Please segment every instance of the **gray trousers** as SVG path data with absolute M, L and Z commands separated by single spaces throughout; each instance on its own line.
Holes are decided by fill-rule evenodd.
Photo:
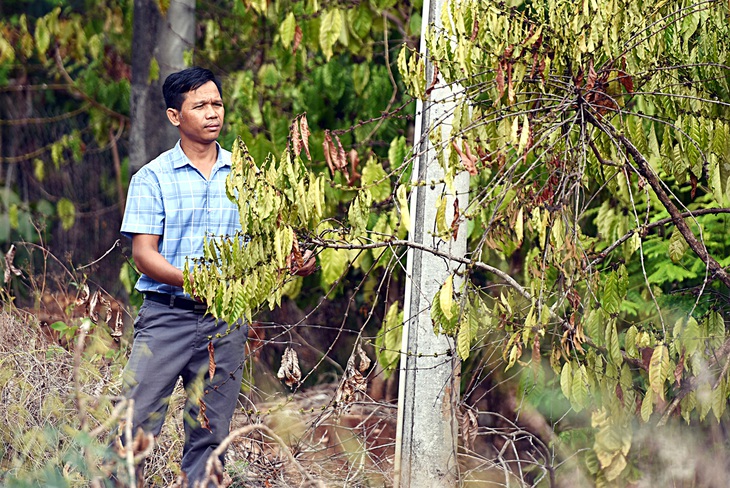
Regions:
M 203 477 L 207 458 L 228 434 L 240 389 L 247 334 L 247 325 L 229 328 L 225 322 L 217 322 L 212 316 L 195 311 L 172 307 L 145 299 L 135 322 L 133 347 L 124 372 L 123 386 L 125 398 L 134 400 L 133 433 L 139 427 L 156 436 L 160 433 L 177 378 L 182 377 L 187 396 L 184 414 L 185 441 L 181 469 L 187 475 L 190 486 Z M 212 340 L 216 369 L 212 382 L 209 376 L 209 344 Z M 209 430 L 198 421 L 201 398 L 205 408 L 205 415 L 209 422 Z

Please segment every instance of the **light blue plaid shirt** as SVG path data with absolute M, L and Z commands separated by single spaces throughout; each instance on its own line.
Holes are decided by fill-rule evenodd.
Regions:
M 231 153 L 218 146 L 218 157 L 208 180 L 195 168 L 182 150 L 179 140 L 175 147 L 165 152 L 141 168 L 131 179 L 121 231 L 123 235 L 130 238 L 135 234 L 145 234 L 160 235 L 159 251 L 166 260 L 178 269 L 183 269 L 186 257 L 192 258 L 202 256 L 205 237 L 233 235 L 240 229 L 239 213 L 236 205 L 227 198 L 224 181 L 230 172 Z M 159 283 L 143 273 L 135 286 L 140 292 L 153 291 L 185 296 L 182 288 Z

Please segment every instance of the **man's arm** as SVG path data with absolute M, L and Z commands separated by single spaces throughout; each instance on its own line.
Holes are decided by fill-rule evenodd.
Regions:
M 158 282 L 179 287 L 183 287 L 183 272 L 172 265 L 159 253 L 158 246 L 160 236 L 147 234 L 134 234 L 132 238 L 132 252 L 135 263 L 141 272 Z

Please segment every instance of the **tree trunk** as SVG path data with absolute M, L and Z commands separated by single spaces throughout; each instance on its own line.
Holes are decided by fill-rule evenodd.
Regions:
M 132 83 L 130 106 L 131 116 L 130 145 L 130 167 L 132 174 L 156 156 L 173 146 L 178 138 L 178 131 L 167 120 L 162 92 L 162 84 L 169 74 L 184 68 L 183 56 L 184 50 L 194 48 L 195 20 L 195 0 L 171 0 L 169 7 L 165 13 L 160 12 L 157 2 L 150 0 L 134 0 Z M 159 76 L 155 79 L 151 79 L 151 67 L 154 62 L 159 66 Z

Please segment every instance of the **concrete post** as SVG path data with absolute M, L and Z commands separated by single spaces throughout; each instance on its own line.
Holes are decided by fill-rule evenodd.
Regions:
M 459 480 L 457 458 L 458 427 L 456 418 L 459 395 L 459 377 L 460 365 L 452 339 L 435 335 L 430 315 L 431 302 L 443 283 L 457 269 L 452 262 L 428 253 L 411 249 L 408 253 L 404 311 L 403 351 L 408 353 L 401 358 L 395 468 L 395 486 L 402 488 L 446 488 L 456 486 Z M 442 140 L 449 140 L 452 116 L 458 94 L 439 83 L 431 93 L 429 100 L 416 106 L 414 179 L 427 182 L 425 186 L 416 187 L 411 196 L 410 209 L 412 219 L 410 240 L 462 257 L 466 254 L 466 225 L 459 229 L 458 240 L 445 242 L 434 235 L 438 197 L 447 195 L 447 210 L 452 213 L 454 198 L 458 196 L 459 206 L 463 209 L 468 203 L 468 174 L 459 174 L 450 190 L 444 183 L 430 184 L 443 180 L 443 171 L 436 159 L 437 150 L 450 151 L 450 146 L 435 149 L 429 142 L 428 134 L 430 130 L 442 130 Z M 444 0 L 425 0 L 423 7 L 423 26 L 420 51 L 426 57 L 425 32 L 431 25 L 441 25 L 440 14 Z M 428 85 L 433 78 L 433 65 L 427 61 L 426 76 Z M 455 278 L 455 287 L 461 282 Z M 451 223 L 451 217 L 447 216 L 447 222 Z

